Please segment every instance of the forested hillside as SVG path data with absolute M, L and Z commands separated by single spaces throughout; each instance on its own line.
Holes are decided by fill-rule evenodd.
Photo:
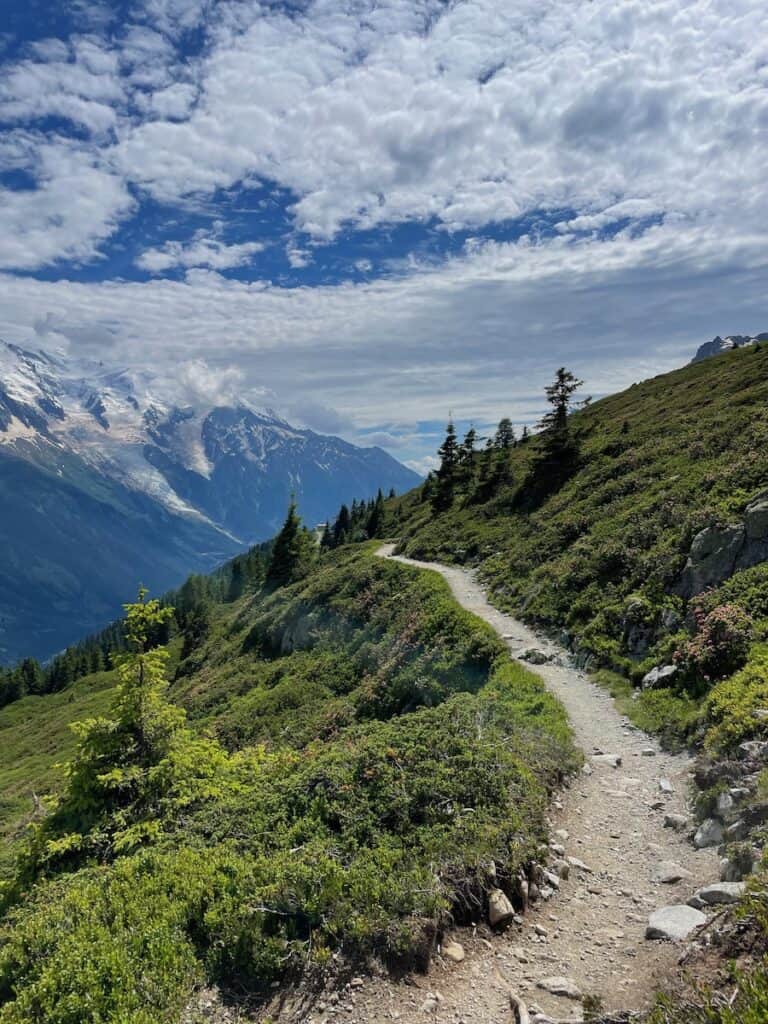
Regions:
M 60 1024 L 118 1020 L 139 1024 L 178 1021 L 195 985 L 206 979 L 250 999 L 298 970 L 320 969 L 338 949 L 351 959 L 373 951 L 390 962 L 415 963 L 428 959 L 448 911 L 461 921 L 496 886 L 516 895 L 519 874 L 544 840 L 548 792 L 578 762 L 562 711 L 535 676 L 512 662 L 493 631 L 454 604 L 442 579 L 381 560 L 365 544 L 321 556 L 292 512 L 264 570 L 268 582 L 241 580 L 245 593 L 218 602 L 198 583 L 195 615 L 142 599 L 129 608 L 124 649 L 111 656 L 115 667 L 51 695 L 26 697 L 0 710 L 0 732 L 13 740 L 0 756 L 8 836 L 13 837 L 16 861 L 7 864 L 0 955 L 0 1022 Z M 78 728 L 75 745 L 61 742 L 65 724 L 86 714 L 96 715 Z M 50 737 L 49 748 L 33 750 L 28 738 L 38 727 Z M 57 777 L 51 762 L 68 756 L 68 772 Z M 229 566 L 230 582 L 236 591 L 242 564 Z M 49 790 L 47 815 L 32 799 Z M 28 788 L 13 774 L 20 758 Z M 31 819 L 31 837 L 18 827 Z M 26 740 L 15 731 L 23 720 Z

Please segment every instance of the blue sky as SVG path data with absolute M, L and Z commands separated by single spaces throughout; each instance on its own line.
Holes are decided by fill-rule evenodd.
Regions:
M 423 470 L 448 412 L 482 428 L 508 413 L 519 426 L 539 418 L 543 386 L 561 362 L 573 367 L 597 396 L 678 364 L 713 334 L 766 331 L 768 99 L 768 37 L 759 0 L 466 0 L 326 0 L 261 4 L 248 0 L 141 0 L 125 3 L 78 0 L 7 0 L 0 15 L 0 337 L 152 370 L 163 393 L 182 401 L 245 401 L 273 406 L 296 422 L 378 444 Z

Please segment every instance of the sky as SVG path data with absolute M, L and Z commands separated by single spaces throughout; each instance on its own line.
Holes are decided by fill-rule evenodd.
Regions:
M 178 403 L 241 401 L 274 408 L 295 423 L 385 448 L 420 471 L 428 469 L 448 415 L 485 431 L 504 414 L 530 425 L 541 415 L 543 388 L 562 363 L 575 370 L 595 397 L 680 365 L 716 334 L 768 331 L 768 32 L 764 0 L 269 0 L 4 0 L 0 14 L 0 338 L 149 370 Z

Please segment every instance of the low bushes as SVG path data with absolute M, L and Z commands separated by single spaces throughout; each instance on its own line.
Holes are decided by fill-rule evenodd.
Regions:
M 256 994 L 310 962 L 324 964 L 333 949 L 354 958 L 374 953 L 399 962 L 422 963 L 448 916 L 469 921 L 484 913 L 484 893 L 492 885 L 508 886 L 545 838 L 547 793 L 578 762 L 564 712 L 531 671 L 511 662 L 500 641 L 483 623 L 457 608 L 441 578 L 374 559 L 369 550 L 345 549 L 305 580 L 261 602 L 245 599 L 215 620 L 198 672 L 183 676 L 177 693 L 205 708 L 198 724 L 216 726 L 218 713 L 230 750 L 198 737 L 161 703 L 154 703 L 153 721 L 176 723 L 173 744 L 178 750 L 169 798 L 153 791 L 151 828 L 136 819 L 141 802 L 121 799 L 110 783 L 124 784 L 105 761 L 105 813 L 93 815 L 94 788 L 89 789 L 88 820 L 79 823 L 71 792 L 62 801 L 67 835 L 78 835 L 78 859 L 37 859 L 35 884 L 16 894 L 0 930 L 0 1024 L 151 1024 L 177 1021 L 195 985 L 204 980 Z M 177 771 L 201 741 L 208 753 L 205 786 L 183 787 Z M 163 784 L 167 742 L 159 762 L 136 762 L 144 778 Z M 132 844 L 103 844 L 101 836 L 121 835 L 129 813 Z M 302 644 L 282 654 L 275 640 L 288 635 Z M 227 671 L 237 679 L 236 695 L 227 702 Z M 41 831 L 55 845 L 56 815 Z M 309 635 L 294 628 L 307 616 L 314 625 Z M 88 821 L 97 821 L 98 841 L 93 843 Z M 300 716 L 298 731 L 288 731 L 292 714 Z

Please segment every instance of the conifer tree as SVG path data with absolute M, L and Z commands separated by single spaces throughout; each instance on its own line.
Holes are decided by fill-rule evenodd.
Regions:
M 542 434 L 541 456 L 538 469 L 549 477 L 549 485 L 555 484 L 562 479 L 563 475 L 568 473 L 577 460 L 578 448 L 569 428 L 568 417 L 574 394 L 583 383 L 575 377 L 573 373 L 562 367 L 557 370 L 554 381 L 546 390 L 547 400 L 551 407 L 540 423 Z
M 494 448 L 504 451 L 514 446 L 515 441 L 515 435 L 513 426 L 509 418 L 505 417 L 500 420 L 494 438 Z
M 214 741 L 196 738 L 187 728 L 184 710 L 168 702 L 166 670 L 169 653 L 165 647 L 152 646 L 151 637 L 174 612 L 156 600 L 146 601 L 146 591 L 141 588 L 137 602 L 126 605 L 126 639 L 130 650 L 114 656 L 119 681 L 109 718 L 95 718 L 77 724 L 78 746 L 73 761 L 66 766 L 67 786 L 50 816 L 43 820 L 32 843 L 31 858 L 33 864 L 96 854 L 101 858 L 114 857 L 160 837 L 164 811 L 179 810 L 197 798 L 225 755 Z
M 295 501 L 292 498 L 285 521 L 273 544 L 271 555 L 266 574 L 266 582 L 269 586 L 278 587 L 294 582 L 304 576 L 309 570 L 314 552 L 314 539 L 304 526 L 297 512 Z
M 542 430 L 550 432 L 551 436 L 563 439 L 568 433 L 568 424 L 567 420 L 571 402 L 574 394 L 584 383 L 575 377 L 573 373 L 561 366 L 557 371 L 553 383 L 544 390 L 551 408 L 549 412 L 544 416 L 540 424 Z
M 349 509 L 346 504 L 342 504 L 333 528 L 333 546 L 335 547 L 345 542 L 352 525 L 352 518 Z
M 368 518 L 366 526 L 367 537 L 371 539 L 382 536 L 385 520 L 385 508 L 383 495 L 381 489 L 379 489 L 375 500 L 372 505 Z
M 246 579 L 245 568 L 243 562 L 243 558 L 239 557 L 232 564 L 230 579 L 227 594 L 227 601 L 231 602 L 235 601 L 242 596 L 245 591 Z
M 450 420 L 447 427 L 445 440 L 437 452 L 440 459 L 440 465 L 436 475 L 436 485 L 432 498 L 432 504 L 435 511 L 441 511 L 451 506 L 460 460 L 460 451 L 453 422 Z

